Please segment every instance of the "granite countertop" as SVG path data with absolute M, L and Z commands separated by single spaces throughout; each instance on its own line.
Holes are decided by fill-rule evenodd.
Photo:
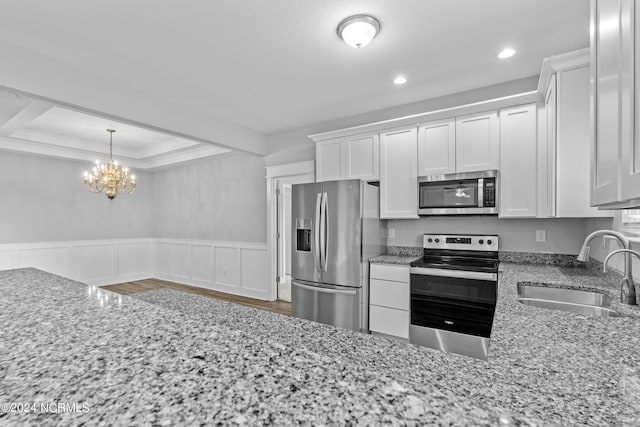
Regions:
M 369 259 L 370 263 L 403 265 L 408 265 L 412 262 L 417 260 L 423 256 L 423 247 L 417 247 L 393 246 L 387 246 L 387 254 L 374 257 Z
M 640 345 L 640 315 L 637 308 L 619 307 L 617 278 L 591 269 L 503 263 L 495 318 L 488 361 L 482 361 L 316 323 L 168 289 L 125 297 L 29 268 L 0 272 L 0 321 L 4 328 L 0 338 L 0 403 L 77 403 L 77 411 L 0 412 L 0 423 L 31 423 L 40 425 L 170 424 L 350 424 L 515 425 L 637 425 L 640 421 Z M 517 302 L 516 284 L 521 281 L 598 288 L 615 296 L 613 306 L 626 317 L 598 318 L 525 306 Z
M 421 258 L 420 256 L 414 256 L 408 255 L 410 256 L 394 255 L 381 255 L 369 259 L 369 263 L 385 264 L 404 265 L 408 265 L 413 262 Z

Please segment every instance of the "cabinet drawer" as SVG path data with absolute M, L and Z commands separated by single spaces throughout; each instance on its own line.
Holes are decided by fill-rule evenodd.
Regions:
M 409 266 L 403 265 L 396 265 L 370 264 L 370 278 L 375 279 L 387 280 L 399 282 L 404 282 L 409 283 Z
M 376 279 L 370 279 L 370 304 L 402 310 L 409 311 L 409 283 L 399 282 L 384 281 Z
M 370 305 L 370 313 L 369 326 L 371 331 L 408 339 L 409 325 L 409 312 L 407 311 L 375 306 L 376 305 Z

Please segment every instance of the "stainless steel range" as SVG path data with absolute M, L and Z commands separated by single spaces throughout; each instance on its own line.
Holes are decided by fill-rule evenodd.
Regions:
M 411 264 L 410 273 L 410 327 L 409 334 L 410 342 L 448 352 L 461 354 L 481 359 L 487 359 L 490 338 L 497 297 L 498 273 L 498 251 L 499 243 L 497 235 L 456 235 L 424 234 L 423 239 L 423 258 Z

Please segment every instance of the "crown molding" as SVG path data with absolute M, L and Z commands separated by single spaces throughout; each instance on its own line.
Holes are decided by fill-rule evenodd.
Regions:
M 537 88 L 537 92 L 542 96 L 545 96 L 551 77 L 554 73 L 590 66 L 590 49 L 588 48 L 577 50 L 545 58 L 543 61 Z

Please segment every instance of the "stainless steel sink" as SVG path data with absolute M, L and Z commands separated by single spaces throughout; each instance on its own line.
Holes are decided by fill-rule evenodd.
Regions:
M 616 311 L 610 308 L 611 300 L 610 296 L 599 292 L 574 289 L 551 287 L 525 283 L 517 283 L 518 301 L 525 305 L 566 311 L 580 314 L 605 317 L 617 317 L 620 315 Z

